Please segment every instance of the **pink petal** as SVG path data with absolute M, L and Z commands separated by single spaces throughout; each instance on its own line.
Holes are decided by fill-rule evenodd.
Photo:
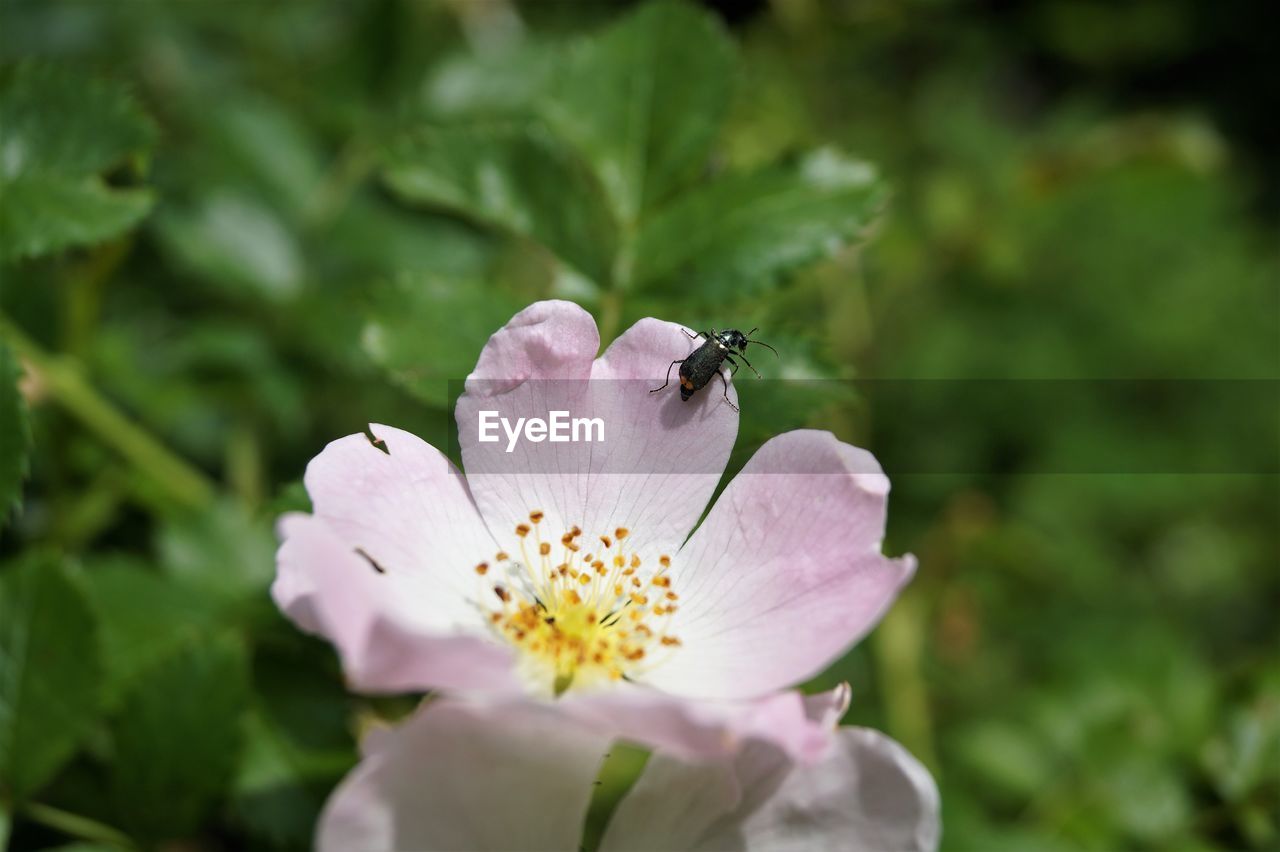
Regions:
M 557 709 L 591 729 L 689 760 L 724 758 L 750 739 L 765 742 L 791 758 L 808 764 L 817 760 L 829 749 L 831 726 L 847 705 L 847 688 L 837 689 L 821 697 L 807 698 L 796 692 L 786 692 L 748 701 L 691 701 L 640 686 L 625 684 L 603 693 L 568 694 L 557 703 Z
M 368 741 L 364 759 L 341 784 L 325 806 L 316 835 L 319 850 L 378 852 L 382 850 L 577 850 L 585 814 L 608 740 L 575 726 L 538 705 L 514 705 L 502 708 L 471 706 L 446 700 L 428 702 L 403 724 Z
M 888 481 L 871 454 L 838 441 L 830 433 L 804 430 L 784 434 L 766 442 L 727 488 L 679 556 L 672 575 L 683 602 L 670 630 L 684 642 L 681 650 L 645 678 L 653 686 L 679 694 L 711 698 L 739 698 L 763 694 L 795 684 L 822 670 L 874 626 L 914 572 L 914 558 L 887 559 L 879 552 L 885 524 Z
M 301 629 L 324 636 L 337 647 L 350 687 L 362 692 L 404 692 L 439 688 L 504 693 L 520 692 L 523 688 L 513 674 L 513 652 L 482 634 L 478 625 L 471 635 L 456 632 L 424 605 L 434 591 L 413 574 L 381 573 L 343 541 L 318 517 L 294 513 L 283 518 L 279 524 L 283 542 L 277 556 L 277 576 L 271 592 L 278 605 Z
M 677 325 L 645 318 L 625 333 L 594 363 L 597 336 L 591 316 L 570 303 L 552 302 L 533 305 L 491 338 L 456 410 L 464 467 L 478 507 L 501 543 L 510 544 L 511 531 L 535 510 L 545 512 L 545 533 L 554 544 L 565 530 L 579 525 L 590 542 L 623 526 L 630 531 L 629 548 L 647 558 L 675 552 L 702 513 L 727 462 L 737 430 L 737 415 L 714 387 L 682 403 L 676 378 L 662 394 L 648 392 L 661 385 L 671 360 L 683 357 L 696 346 Z M 548 418 L 556 409 L 576 418 L 600 418 L 604 424 L 604 442 L 563 443 L 519 441 L 508 453 L 509 439 L 499 430 L 497 443 L 479 441 L 480 412 L 493 411 L 513 425 L 521 418 Z
M 466 393 L 488 395 L 501 393 L 526 381 L 545 379 L 585 379 L 590 377 L 591 364 L 599 348 L 600 340 L 594 320 L 589 313 L 575 303 L 557 300 L 534 303 L 516 314 L 504 327 L 493 334 L 482 350 L 476 368 L 467 379 Z
M 706 850 L 738 849 L 748 852 L 807 852 L 813 850 L 920 852 L 937 849 L 940 831 L 938 790 L 927 770 L 897 743 L 877 732 L 862 728 L 842 728 L 837 731 L 834 746 L 816 766 L 799 766 L 775 748 L 760 742 L 749 743 L 730 759 L 701 764 L 687 763 L 666 755 L 654 754 L 637 782 L 617 808 L 601 844 L 602 852 L 659 849 Z
M 480 591 L 475 568 L 480 562 L 491 560 L 498 549 L 473 503 L 464 478 L 441 452 L 408 432 L 376 424 L 369 429 L 388 451 L 375 447 L 362 433 L 331 442 L 308 466 L 304 480 L 316 514 L 344 542 L 347 552 L 358 548 L 390 576 L 418 581 L 413 597 L 424 622 L 441 627 L 475 627 L 479 622 L 474 600 Z

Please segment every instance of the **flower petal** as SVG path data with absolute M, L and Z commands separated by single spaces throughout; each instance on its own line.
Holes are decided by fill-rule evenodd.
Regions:
M 337 647 L 348 682 L 355 690 L 367 692 L 401 692 L 440 688 L 502 693 L 520 693 L 522 687 L 514 674 L 512 650 L 480 634 L 466 635 L 451 630 L 418 601 L 434 593 L 417 575 L 380 572 L 332 531 L 324 520 L 310 515 L 294 514 L 283 517 L 280 526 L 283 542 L 277 556 L 277 576 L 271 592 L 279 607 L 302 629 L 328 638 Z
M 365 758 L 344 780 L 327 803 L 317 830 L 317 849 L 368 852 L 387 850 L 561 850 L 578 848 L 582 825 L 608 739 L 567 723 L 546 708 L 528 704 L 485 708 L 440 699 L 426 704 L 400 726 L 367 739 Z
M 654 686 L 679 694 L 710 698 L 738 698 L 764 694 L 797 683 L 821 670 L 873 627 L 914 572 L 914 558 L 887 559 L 879 552 L 885 524 L 888 481 L 871 454 L 836 440 L 829 432 L 802 430 L 783 434 L 765 443 L 724 492 L 679 556 L 675 579 L 683 601 L 670 629 L 685 646 L 644 679 Z
M 534 509 L 544 513 L 547 533 L 553 544 L 565 530 L 578 525 L 588 536 L 611 535 L 619 526 L 629 530 L 628 549 L 648 558 L 676 551 L 702 513 L 725 467 L 737 432 L 737 413 L 712 389 L 682 403 L 675 381 L 660 395 L 649 391 L 661 385 L 672 359 L 684 357 L 695 345 L 678 325 L 648 318 L 636 323 L 592 363 L 597 336 L 590 316 L 569 302 L 532 305 L 491 338 L 456 410 L 463 459 L 469 484 L 482 514 L 501 543 Z M 522 417 L 549 419 L 552 411 L 564 411 L 571 418 L 597 418 L 603 423 L 603 440 L 565 442 L 513 440 L 497 425 L 499 417 L 514 429 Z M 482 442 L 481 417 L 496 425 Z
M 710 763 L 685 763 L 668 755 L 653 754 L 637 783 L 619 805 L 600 845 L 603 852 L 656 849 L 705 850 L 745 850 L 752 852 L 807 852 L 813 850 L 920 852 L 937 849 L 940 831 L 938 790 L 927 770 L 897 743 L 875 731 L 863 728 L 840 728 L 828 756 L 815 766 L 799 766 L 767 743 L 750 742 L 732 758 Z
M 620 524 L 634 531 L 634 547 L 651 541 L 655 549 L 674 555 L 701 517 L 727 465 L 737 435 L 739 420 L 736 389 L 730 383 L 727 388 L 730 403 L 726 405 L 720 384 L 714 380 L 687 402 L 680 399 L 677 369 L 671 366 L 672 359 L 684 358 L 701 343 L 690 340 L 680 325 L 647 317 L 637 322 L 614 342 L 597 362 L 592 378 L 623 390 L 611 421 L 621 424 L 609 463 L 610 469 L 631 475 L 624 477 L 609 477 L 607 493 L 598 493 L 593 497 L 606 507 L 611 501 Z M 665 390 L 652 395 L 650 391 L 661 386 L 668 374 L 672 381 Z
M 556 704 L 559 711 L 592 729 L 690 760 L 722 759 L 748 740 L 761 740 L 797 761 L 810 763 L 820 758 L 829 746 L 834 716 L 843 712 L 848 691 L 835 690 L 825 698 L 806 698 L 794 690 L 748 701 L 692 701 L 643 687 L 622 683 L 608 692 L 567 695 Z
M 480 616 L 474 600 L 479 590 L 475 568 L 479 562 L 491 559 L 498 550 L 470 496 L 463 476 L 440 451 L 408 432 L 374 423 L 369 430 L 387 448 L 384 452 L 359 433 L 331 442 L 308 466 L 304 480 L 316 514 L 345 543 L 347 552 L 358 548 L 389 575 L 417 581 L 416 601 L 426 622 L 441 627 L 479 628 Z
M 467 378 L 466 393 L 480 396 L 500 394 L 526 381 L 548 379 L 564 380 L 590 378 L 591 365 L 601 344 L 594 320 L 588 312 L 573 302 L 558 300 L 536 302 L 519 312 L 501 329 L 492 335 L 480 354 L 476 368 Z

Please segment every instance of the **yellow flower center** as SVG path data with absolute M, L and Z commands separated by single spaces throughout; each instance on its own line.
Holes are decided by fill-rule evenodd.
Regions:
M 493 562 L 478 563 L 474 570 L 493 591 L 480 596 L 494 632 L 521 650 L 522 668 L 532 681 L 558 697 L 571 688 L 586 688 L 642 674 L 680 645 L 680 640 L 668 632 L 671 617 L 677 610 L 679 597 L 672 587 L 669 555 L 659 556 L 657 570 L 646 567 L 640 555 L 626 546 L 630 531 L 620 527 L 585 544 L 583 531 L 576 526 L 561 535 L 557 546 L 541 535 L 542 511 L 535 511 L 515 529 L 522 557 L 518 561 L 505 552 L 496 553 Z

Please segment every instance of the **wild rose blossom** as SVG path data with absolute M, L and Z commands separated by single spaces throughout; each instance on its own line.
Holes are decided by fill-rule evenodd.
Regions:
M 468 705 L 447 699 L 429 702 L 395 729 L 377 731 L 365 739 L 365 757 L 328 801 L 316 834 L 320 852 L 449 849 L 488 850 L 564 850 L 581 848 L 580 833 L 608 738 L 585 728 L 565 725 L 550 709 L 534 704 L 501 707 Z M 694 764 L 656 753 L 610 817 L 599 852 L 653 852 L 657 850 L 691 850 L 923 852 L 937 848 L 939 795 L 929 773 L 899 745 L 871 729 L 836 728 L 830 748 L 815 765 L 798 764 L 773 744 L 751 739 L 727 757 Z M 844 708 L 845 691 L 839 703 L 814 698 L 806 708 L 814 722 L 832 726 Z
M 525 308 L 487 342 L 456 408 L 465 479 L 440 451 L 401 430 L 373 424 L 377 446 L 361 433 L 335 441 L 310 463 L 304 479 L 315 513 L 285 516 L 273 597 L 298 625 L 335 643 L 351 688 L 365 692 L 442 691 L 506 704 L 553 703 L 562 725 L 633 740 L 683 759 L 723 755 L 752 738 L 769 742 L 791 757 L 812 762 L 828 752 L 829 726 L 815 722 L 798 692 L 784 690 L 822 670 L 876 623 L 914 570 L 914 559 L 881 556 L 889 482 L 871 455 L 818 431 L 791 431 L 764 443 L 690 536 L 728 462 L 739 418 L 714 384 L 686 403 L 676 393 L 650 394 L 671 361 L 688 353 L 691 343 L 679 325 L 652 319 L 639 321 L 597 358 L 599 335 L 591 315 L 572 303 L 551 301 Z M 545 416 L 554 407 L 603 419 L 609 430 L 604 444 L 519 443 L 512 451 L 477 441 L 478 412 L 491 409 L 510 421 Z

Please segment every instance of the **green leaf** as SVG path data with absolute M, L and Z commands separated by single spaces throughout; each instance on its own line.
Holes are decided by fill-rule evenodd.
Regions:
M 333 787 L 358 759 L 350 726 L 352 703 L 343 686 L 331 654 L 316 655 L 320 641 L 294 635 L 254 655 L 254 711 L 250 718 L 245 750 L 233 787 L 232 808 L 237 821 L 248 832 L 278 848 L 311 848 L 311 836 L 318 814 Z
M 68 247 L 100 242 L 127 230 L 141 220 L 151 208 L 154 196 L 146 189 L 110 189 L 94 176 L 72 176 L 56 174 L 30 174 L 0 182 L 0 261 L 46 254 Z
M 736 62 L 735 47 L 716 16 L 681 2 L 661 2 L 645 5 L 602 34 L 577 46 L 554 81 L 542 109 L 551 127 L 585 154 L 601 179 L 620 221 L 634 224 L 647 209 L 702 172 L 730 101 Z
M 246 831 L 278 848 L 311 848 L 312 832 L 328 791 L 304 779 L 293 761 L 293 756 L 280 733 L 257 713 L 250 717 L 243 761 L 234 784 L 232 808 L 236 819 Z
M 1052 765 L 1043 743 L 1022 727 L 996 720 L 973 724 L 956 738 L 958 745 L 957 763 L 990 787 L 993 796 L 1008 796 L 1015 800 L 1027 799 L 1048 782 L 1052 773 Z
M 462 52 L 445 58 L 434 67 L 421 89 L 421 103 L 425 113 L 440 118 L 457 119 L 526 116 L 533 114 L 535 103 L 544 92 L 564 46 L 553 40 L 526 40 L 497 51 Z
M 242 95 L 200 112 L 198 131 L 214 149 L 221 164 L 236 176 L 243 175 L 247 185 L 255 187 L 281 210 L 296 219 L 303 217 L 314 200 L 324 176 L 324 156 L 310 130 L 298 116 L 272 100 L 263 97 Z M 216 175 L 225 181 L 232 176 Z
M 477 344 L 510 319 L 522 307 L 518 299 L 478 282 L 464 283 L 428 276 L 405 275 L 377 291 L 370 319 L 363 329 L 362 342 L 372 360 L 386 370 L 393 380 L 424 401 L 439 407 L 447 407 L 450 401 L 450 380 L 461 381 L 475 365 Z
M 111 766 L 110 791 L 118 818 L 133 834 L 152 840 L 177 839 L 195 830 L 229 785 L 239 758 L 248 703 L 247 663 L 242 645 L 229 637 L 185 647 L 142 676 L 127 696 L 113 727 L 116 754 Z
M 848 158 L 830 149 L 820 149 L 789 165 L 778 166 L 750 174 L 729 176 L 679 197 L 644 225 L 637 243 L 632 280 L 634 288 L 686 289 L 709 301 L 753 291 L 781 282 L 786 274 L 809 262 L 835 254 L 864 233 L 884 203 L 885 192 L 872 165 Z
M 2 529 L 11 511 L 20 505 L 21 485 L 28 472 L 31 438 L 25 401 L 18 389 L 20 366 L 15 356 L 0 339 L 0 529 Z
M 216 621 L 217 610 L 208 596 L 147 568 L 144 563 L 127 557 L 113 557 L 92 566 L 85 576 L 91 600 L 99 614 L 106 676 L 106 700 L 111 706 L 118 702 L 140 675 L 194 638 L 206 634 Z
M 526 125 L 423 129 L 405 136 L 392 145 L 385 156 L 385 178 L 393 190 L 409 201 L 446 209 L 483 225 L 528 238 L 544 246 L 576 271 L 600 284 L 609 281 L 617 242 L 616 228 L 601 189 L 583 163 L 542 128 Z
M 158 231 L 165 247 L 179 264 L 215 286 L 240 291 L 269 301 L 284 302 L 296 296 L 302 286 L 306 271 L 303 253 L 295 235 L 273 209 L 252 195 L 223 189 L 215 192 L 190 209 L 171 211 L 158 217 Z
M 17 798 L 25 797 L 46 783 L 74 751 L 100 710 L 102 667 L 96 619 L 83 593 L 60 562 L 51 557 L 32 557 L 0 574 L 0 789 Z
M 0 76 L 0 261 L 48 253 L 68 246 L 88 244 L 112 237 L 134 225 L 152 207 L 151 195 L 143 190 L 110 188 L 101 178 L 101 173 L 145 152 L 152 143 L 155 130 L 124 88 L 42 63 L 22 63 Z
M 61 67 L 28 61 L 0 76 L 0 137 L 3 141 L 0 174 L 6 179 L 20 173 L 49 172 L 84 175 L 97 172 L 122 162 L 126 157 L 151 147 L 155 128 L 122 86 L 86 77 Z
M 274 573 L 276 542 L 269 523 L 251 514 L 236 503 L 222 502 L 207 511 L 177 519 L 163 528 L 157 538 L 158 559 L 167 573 L 190 588 L 211 596 L 219 602 L 234 606 L 243 602 L 256 603 L 263 599 Z
M 1098 780 L 1106 802 L 1106 810 L 1131 836 L 1155 845 L 1177 838 L 1185 837 L 1192 817 L 1192 805 L 1187 791 L 1174 768 L 1136 751 L 1116 757 L 1116 764 L 1098 773 Z

